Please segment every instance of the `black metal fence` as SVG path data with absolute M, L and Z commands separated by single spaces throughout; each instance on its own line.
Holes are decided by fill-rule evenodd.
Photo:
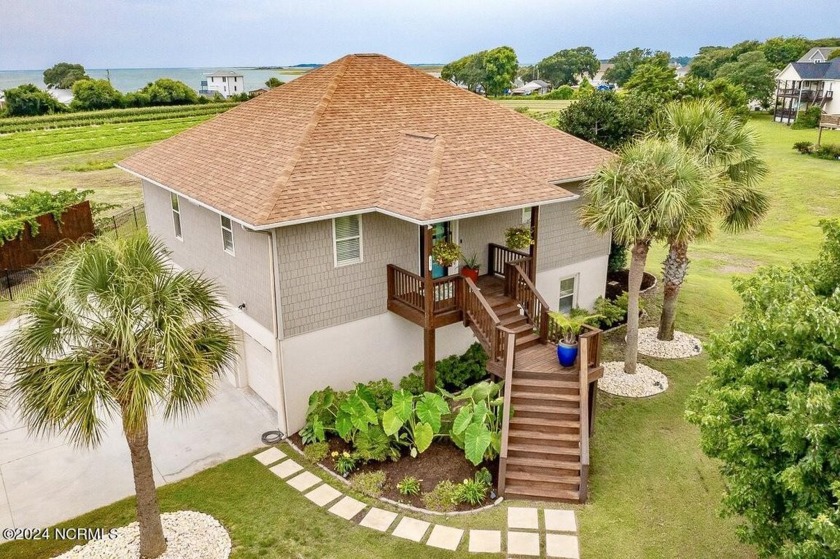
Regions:
M 97 218 L 95 225 L 96 235 L 104 235 L 108 234 L 116 236 L 126 235 L 145 228 L 146 226 L 146 220 L 144 203 L 124 210 L 110 216 Z
M 37 269 L 17 270 L 12 270 L 6 269 L 0 271 L 0 300 L 8 300 L 12 301 L 24 298 L 28 290 L 33 287 L 37 276 Z

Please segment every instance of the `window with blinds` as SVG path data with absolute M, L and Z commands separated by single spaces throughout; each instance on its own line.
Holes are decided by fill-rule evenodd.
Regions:
M 223 243 L 223 247 L 225 251 L 234 256 L 234 242 L 232 228 L 232 224 L 230 218 L 221 215 L 221 227 Z
M 336 266 L 343 266 L 362 262 L 363 253 L 362 250 L 362 224 L 360 215 L 333 218 L 334 256 Z

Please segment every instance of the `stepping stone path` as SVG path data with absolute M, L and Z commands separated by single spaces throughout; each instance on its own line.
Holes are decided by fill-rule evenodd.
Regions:
M 504 550 L 510 557 L 541 557 L 565 559 L 580 559 L 575 511 L 558 509 L 542 509 L 530 507 L 507 507 L 507 530 L 464 530 L 439 524 L 434 524 L 398 513 L 374 507 L 344 494 L 330 485 L 279 449 L 272 447 L 254 456 L 254 458 L 316 505 L 342 518 L 352 521 L 356 518 L 361 526 L 432 547 L 454 551 L 459 549 L 475 553 L 500 553 Z

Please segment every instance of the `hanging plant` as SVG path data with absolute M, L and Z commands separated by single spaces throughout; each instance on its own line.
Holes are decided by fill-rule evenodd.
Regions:
M 511 249 L 516 250 L 524 250 L 534 243 L 530 227 L 525 225 L 520 225 L 506 229 L 505 236 L 506 246 Z
M 434 260 L 440 265 L 446 267 L 454 265 L 462 256 L 460 246 L 456 243 L 449 241 L 438 241 L 433 247 L 431 253 Z

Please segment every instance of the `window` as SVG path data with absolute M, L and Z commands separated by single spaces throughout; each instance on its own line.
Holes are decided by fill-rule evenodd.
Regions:
M 576 276 L 560 279 L 560 291 L 558 307 L 559 311 L 569 315 L 576 304 Z
M 173 217 L 174 228 L 175 238 L 182 239 L 181 217 L 180 214 L 179 199 L 176 193 L 171 193 L 171 202 Z
M 234 243 L 231 219 L 225 216 L 221 216 L 221 226 L 223 243 L 223 247 L 226 252 L 232 255 L 235 254 L 234 249 Z
M 522 213 L 521 222 L 524 224 L 530 224 L 532 215 L 532 208 L 530 207 L 525 207 L 527 208 L 522 208 Z
M 335 265 L 340 266 L 358 263 L 362 262 L 362 224 L 360 215 L 352 215 L 333 219 L 334 254 L 335 258 Z
M 227 79 L 226 77 L 222 77 L 222 81 L 223 83 L 227 83 Z

